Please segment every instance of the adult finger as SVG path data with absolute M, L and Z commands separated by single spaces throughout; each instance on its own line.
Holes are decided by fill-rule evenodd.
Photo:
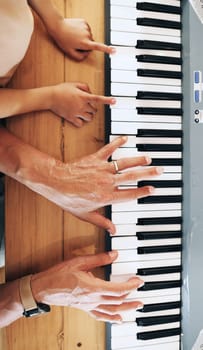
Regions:
M 97 278 L 96 281 L 96 285 L 98 289 L 102 294 L 102 296 L 122 296 L 134 290 L 143 285 L 144 282 L 138 277 L 134 277 L 124 282 L 111 282 L 107 281 Z
M 114 163 L 116 162 L 118 170 L 116 171 L 121 171 L 126 169 L 134 167 L 141 166 L 149 165 L 151 162 L 152 161 L 150 157 L 146 156 L 141 156 L 143 157 L 137 157 L 121 158 L 117 160 L 113 160 L 110 164 L 112 168 L 113 172 L 115 172 L 115 165 Z
M 90 255 L 81 257 L 80 261 L 80 265 L 79 269 L 83 270 L 84 271 L 90 271 L 95 268 L 98 267 L 108 265 L 112 263 L 117 257 L 118 255 L 117 251 L 111 251 L 109 252 L 96 254 L 94 255 Z M 100 279 L 96 279 L 99 281 L 100 281 Z
M 106 304 L 101 304 L 97 306 L 96 311 L 103 312 L 104 312 L 110 315 L 114 315 L 121 312 L 132 309 L 134 309 L 134 310 L 139 308 L 140 310 L 143 306 L 143 304 L 139 301 L 131 301 L 127 302 L 124 302 L 119 305 L 112 304 L 104 305 Z
M 145 167 L 147 168 L 139 169 L 138 169 L 134 171 L 130 171 L 122 173 L 117 174 L 115 177 L 115 185 L 118 186 L 122 184 L 128 183 L 131 182 L 135 184 L 136 181 L 141 180 L 146 180 L 151 178 L 152 177 L 158 176 L 162 174 L 163 172 L 163 168 L 161 167 Z
M 113 315 L 108 315 L 107 313 L 103 313 L 95 310 L 94 312 L 94 310 L 90 312 L 90 316 L 91 315 L 98 320 L 106 322 L 116 323 L 120 323 L 122 322 L 122 318 L 119 314 Z
M 142 186 L 144 187 L 129 189 L 117 189 L 114 193 L 114 197 L 107 205 L 111 203 L 111 204 L 116 203 L 129 201 L 140 198 L 146 197 L 152 195 L 154 192 L 154 187 L 150 186 Z
M 95 153 L 98 155 L 96 156 L 104 160 L 106 160 L 111 157 L 112 153 L 118 148 L 123 145 L 127 142 L 127 136 L 120 136 L 116 138 L 108 144 L 104 146 L 99 150 Z
M 114 224 L 113 224 L 111 220 L 108 219 L 98 212 L 96 211 L 92 212 L 90 212 L 82 214 L 74 214 L 77 216 L 81 219 L 88 222 L 100 227 L 104 229 L 113 235 L 116 233 L 116 229 Z

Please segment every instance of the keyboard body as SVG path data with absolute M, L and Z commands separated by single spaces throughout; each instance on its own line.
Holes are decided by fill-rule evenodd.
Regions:
M 144 148 L 136 143 L 136 151 L 131 145 L 136 142 L 144 144 L 142 137 L 150 144 L 148 155 L 159 160 L 153 164 L 163 165 L 167 170 L 159 180 L 157 198 L 161 195 L 161 201 L 127 203 L 123 205 L 113 205 L 108 214 L 116 224 L 118 229 L 118 237 L 111 239 L 107 238 L 107 249 L 119 249 L 119 258 L 108 273 L 108 278 L 121 281 L 126 270 L 129 275 L 142 271 L 148 275 L 149 267 L 165 269 L 165 273 L 144 276 L 146 283 L 162 282 L 166 284 L 164 288 L 147 291 L 141 291 L 130 296 L 146 302 L 150 306 L 156 302 L 160 309 L 164 302 L 176 305 L 170 310 L 152 311 L 144 314 L 149 318 L 149 324 L 142 327 L 143 315 L 140 311 L 126 313 L 123 325 L 107 325 L 107 350 L 161 350 L 191 350 L 203 326 L 203 309 L 202 305 L 203 295 L 202 267 L 203 259 L 203 208 L 202 193 L 203 165 L 201 153 L 203 149 L 203 100 L 202 93 L 203 47 L 198 41 L 203 31 L 203 25 L 188 1 L 168 0 L 154 0 L 148 3 L 174 6 L 180 2 L 182 10 L 181 21 L 182 25 L 181 34 L 182 52 L 179 56 L 164 48 L 168 61 L 164 67 L 160 60 L 159 70 L 163 71 L 167 65 L 173 76 L 159 76 L 155 88 L 154 93 L 173 93 L 173 104 L 165 100 L 159 103 L 153 95 L 149 99 L 153 100 L 151 106 L 145 104 L 147 97 L 143 98 L 140 92 L 149 91 L 154 82 L 153 70 L 157 68 L 153 61 L 155 51 L 143 52 L 141 56 L 138 49 L 134 55 L 149 60 L 146 65 L 132 60 L 135 45 L 133 37 L 137 33 L 129 33 L 129 42 L 125 43 L 126 21 L 118 17 L 126 16 L 127 5 L 132 6 L 132 17 L 141 14 L 136 8 L 137 3 L 147 2 L 126 0 L 125 4 L 120 0 L 105 1 L 106 11 L 106 42 L 117 47 L 118 51 L 127 62 L 125 67 L 122 59 L 106 57 L 106 94 L 116 96 L 121 106 L 119 111 L 106 108 L 106 142 L 120 134 L 129 134 L 129 149 L 120 150 L 114 155 L 113 160 L 125 156 L 132 156 L 142 154 Z M 160 337 L 149 339 L 137 339 L 137 334 L 146 332 L 147 326 L 150 333 L 160 331 Z M 112 24 L 117 32 L 124 30 L 124 35 L 119 45 L 117 33 L 114 40 Z M 131 257 L 138 250 L 143 254 L 141 259 Z M 156 241 L 149 240 L 147 231 L 156 235 Z M 151 36 L 146 33 L 142 38 L 138 36 L 137 40 L 145 41 Z M 141 75 L 138 79 L 133 72 L 134 65 L 136 71 L 140 70 Z M 150 132 L 143 136 L 142 131 L 146 129 L 145 121 Z M 118 19 L 111 21 L 110 15 L 115 13 Z M 163 86 L 163 78 L 166 82 L 166 88 L 160 89 L 156 86 Z M 160 135 L 153 134 L 155 129 L 162 130 Z M 168 122 L 161 123 L 164 115 L 168 118 Z M 173 37 L 169 30 L 166 34 L 166 38 Z M 135 117 L 140 122 L 136 125 L 132 123 Z M 152 85 L 151 78 L 145 77 L 146 70 L 152 77 Z M 145 239 L 137 239 L 137 235 L 141 237 L 144 231 Z M 159 115 L 155 113 L 157 108 L 162 108 Z M 168 239 L 162 236 L 163 232 L 168 233 Z M 121 125 L 123 114 L 127 118 Z M 171 57 L 177 61 L 170 64 Z M 171 134 L 167 134 L 167 129 L 171 129 Z M 163 41 L 164 33 L 159 36 Z M 161 152 L 156 148 L 159 143 Z M 136 86 L 134 98 L 132 92 Z M 182 72 L 181 83 L 179 73 Z M 172 243 L 174 250 L 170 251 Z M 166 322 L 161 320 L 166 316 Z M 149 215 L 152 220 L 148 223 Z M 167 196 L 171 198 L 167 203 Z M 156 317 L 160 317 L 157 324 Z M 167 267 L 170 271 L 167 276 Z M 149 62 L 152 58 L 151 68 Z M 181 65 L 178 59 L 182 60 Z M 128 51 L 130 56 L 128 61 Z

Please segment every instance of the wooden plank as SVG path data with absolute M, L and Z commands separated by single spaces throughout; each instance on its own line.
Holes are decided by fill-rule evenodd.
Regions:
M 13 180 L 7 178 L 6 183 L 6 275 L 8 280 L 31 272 L 39 271 L 65 258 L 102 251 L 104 247 L 104 231 L 94 226 L 80 221 L 38 195 Z M 74 350 L 78 349 L 105 350 L 105 327 L 104 323 L 96 321 L 84 313 L 73 309 L 52 307 L 51 314 L 38 319 L 22 320 L 17 321 L 6 329 L 7 343 L 3 350 L 35 350 L 42 349 L 61 350 L 65 349 Z M 35 16 L 36 28 L 28 53 L 16 73 L 11 86 L 20 88 L 35 87 L 54 84 L 66 81 L 80 81 L 87 82 L 94 93 L 103 94 L 104 88 L 103 84 L 104 78 L 103 68 L 104 62 L 104 54 L 97 52 L 92 53 L 86 61 L 81 63 L 75 63 L 66 58 L 64 63 L 64 56 L 50 41 L 40 21 Z M 101 106 L 95 120 L 81 129 L 77 129 L 48 112 L 32 113 L 27 116 L 22 116 L 11 119 L 8 124 L 9 129 L 14 133 L 39 149 L 50 154 L 59 159 L 70 161 L 98 150 L 104 143 L 104 110 Z M 85 18 L 91 26 L 96 41 L 104 41 L 103 28 L 104 18 L 104 1 L 78 0 L 71 1 L 65 0 L 55 0 L 57 7 L 69 17 Z M 96 274 L 103 277 L 103 270 L 99 269 Z
M 40 271 L 62 260 L 63 256 L 63 211 L 53 204 L 11 179 L 7 178 L 6 189 L 6 274 L 7 280 L 15 278 L 27 273 Z M 25 88 L 49 85 L 58 83 L 64 81 L 64 56 L 49 39 L 43 26 L 35 15 L 35 31 L 29 49 L 25 58 L 16 73 L 11 85 L 12 87 Z M 61 308 L 52 308 L 52 313 L 42 318 L 26 320 L 22 319 L 7 327 L 7 350 L 15 350 L 58 349 L 58 342 L 64 326 L 63 313 Z M 16 117 L 11 119 L 8 124 L 9 129 L 24 140 L 41 150 L 50 154 L 62 160 L 63 155 L 61 150 L 62 126 L 62 120 L 48 112 L 41 113 L 37 112 L 24 116 Z M 64 0 L 57 0 L 55 4 L 64 12 Z
M 64 336 L 67 349 L 74 350 L 78 349 L 101 350 L 105 350 L 105 326 L 103 322 L 98 322 L 83 312 L 75 309 L 66 309 L 64 318 L 67 322 L 67 327 Z M 71 161 L 92 153 L 96 151 L 102 147 L 104 143 L 104 110 L 103 106 L 99 106 L 99 110 L 94 120 L 80 129 L 72 127 L 69 123 L 64 123 L 64 151 L 65 161 Z M 66 243 L 64 246 L 64 257 L 68 258 L 75 255 L 91 254 L 104 250 L 104 231 L 90 224 L 85 223 L 65 212 L 64 221 L 65 228 L 64 237 Z M 65 80 L 75 82 L 83 82 L 88 84 L 92 92 L 98 94 L 104 94 L 104 54 L 100 52 L 93 52 L 89 55 L 88 59 L 81 63 L 75 63 L 67 58 L 65 61 Z M 66 16 L 73 18 L 83 18 L 90 24 L 95 41 L 104 42 L 104 0 L 97 1 L 85 0 L 66 1 Z M 103 276 L 103 271 L 99 270 L 96 273 Z

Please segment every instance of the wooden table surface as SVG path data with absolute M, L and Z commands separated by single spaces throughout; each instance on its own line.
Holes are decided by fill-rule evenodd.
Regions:
M 103 230 L 79 220 L 10 178 L 6 178 L 6 276 L 8 281 L 28 273 L 33 273 L 44 269 L 73 256 L 104 251 L 104 234 Z M 103 322 L 96 321 L 83 312 L 69 308 L 52 307 L 52 313 L 36 319 L 21 319 L 6 328 L 6 348 L 1 350 L 80 350 L 105 350 L 105 326 Z M 35 31 L 27 54 L 16 73 L 10 85 L 17 88 L 29 88 L 50 85 L 68 81 L 79 81 L 88 83 L 93 93 L 104 94 L 104 54 L 97 52 L 92 53 L 85 62 L 77 63 L 71 61 L 55 46 L 48 36 L 40 20 L 35 15 Z M 104 108 L 100 106 L 99 111 L 93 122 L 89 123 L 81 129 L 75 128 L 50 112 L 38 112 L 12 118 L 8 121 L 8 128 L 15 134 L 42 151 L 66 162 L 73 160 L 98 150 L 104 143 Z M 85 18 L 91 26 L 95 40 L 104 42 L 104 1 L 78 0 L 55 0 L 56 5 L 65 16 L 75 18 Z M 102 276 L 104 271 L 100 270 L 96 274 Z

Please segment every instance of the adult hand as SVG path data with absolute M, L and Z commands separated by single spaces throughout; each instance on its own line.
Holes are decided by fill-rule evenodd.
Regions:
M 141 167 L 150 164 L 151 159 L 147 157 L 140 157 L 124 158 L 117 161 L 119 173 L 115 172 L 115 167 L 113 162 L 108 162 L 108 160 L 117 148 L 123 145 L 126 141 L 128 137 L 118 137 L 95 153 L 84 157 L 77 161 L 70 163 L 63 163 L 52 158 L 48 158 L 39 164 L 39 157 L 35 156 L 37 164 L 33 167 L 29 167 L 28 171 L 22 168 L 22 171 L 18 172 L 18 177 L 27 179 L 23 181 L 27 186 L 81 219 L 106 229 L 113 235 L 116 231 L 115 226 L 111 221 L 96 211 L 99 208 L 115 203 L 127 201 L 150 195 L 153 191 L 153 187 L 149 186 L 145 186 L 137 188 L 131 188 L 121 189 L 119 186 L 127 183 L 150 178 L 159 174 L 163 171 L 161 167 Z M 140 168 L 126 171 L 126 169 L 137 166 Z
M 99 51 L 109 54 L 115 53 L 115 48 L 106 45 L 102 43 L 94 42 L 93 37 L 89 24 L 83 19 L 78 18 L 74 19 L 65 18 L 59 18 L 53 30 L 49 30 L 49 32 L 58 46 L 71 58 L 77 61 L 81 61 L 85 59 L 93 49 Z
M 126 301 L 126 298 L 129 293 L 143 284 L 143 281 L 136 277 L 134 277 L 125 282 L 119 283 L 110 282 L 97 278 L 92 274 L 91 270 L 97 267 L 111 264 L 117 257 L 117 251 L 113 251 L 108 253 L 103 253 L 95 255 L 79 257 L 63 262 L 45 271 L 32 276 L 31 284 L 33 293 L 35 298 L 38 302 L 43 302 L 50 305 L 68 306 L 80 309 L 86 311 L 92 316 L 100 320 L 111 322 L 118 322 L 122 321 L 122 312 L 126 310 L 142 307 L 142 303 L 139 301 Z
M 79 83 L 64 83 L 56 85 L 52 87 L 52 91 L 50 95 L 50 109 L 56 114 L 64 118 L 75 126 L 80 127 L 84 125 L 84 123 L 92 121 L 97 111 L 98 103 L 103 104 L 113 104 L 116 102 L 115 98 L 96 95 L 92 94 L 87 84 L 77 82 Z

